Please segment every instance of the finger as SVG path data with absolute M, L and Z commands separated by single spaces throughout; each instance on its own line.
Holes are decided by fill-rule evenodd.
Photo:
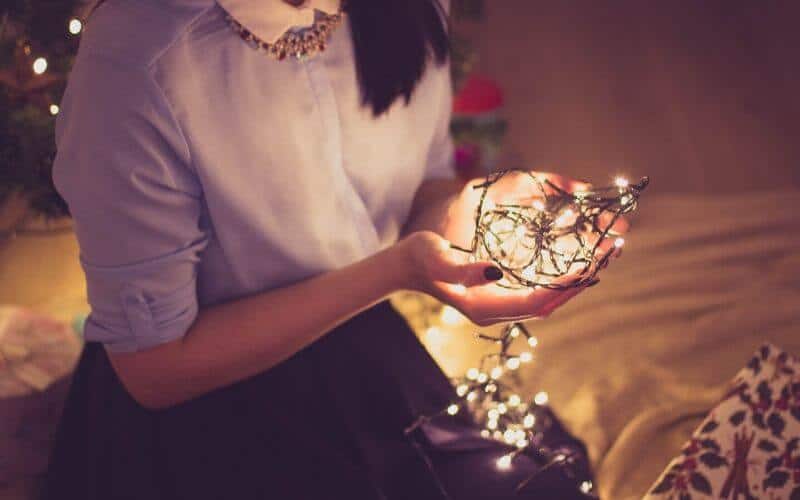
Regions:
M 620 235 L 626 233 L 630 227 L 629 221 L 623 216 L 619 216 L 614 220 L 615 213 L 605 212 L 598 217 L 597 225 L 600 230 L 604 231 L 608 228 L 610 234 Z
M 501 279 L 503 275 L 501 270 L 489 262 L 461 263 L 444 262 L 438 268 L 435 280 L 450 284 L 457 284 L 468 288 L 487 284 Z
M 589 287 L 594 285 L 587 285 L 583 286 L 580 286 L 570 290 L 566 291 L 544 307 L 541 313 L 542 316 L 548 316 L 557 309 L 584 291 Z M 599 280 L 590 283 L 596 284 Z

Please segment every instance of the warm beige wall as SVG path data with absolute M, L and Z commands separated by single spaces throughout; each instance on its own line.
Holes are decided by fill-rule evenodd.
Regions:
M 533 167 L 547 167 L 594 180 L 616 171 L 652 175 L 656 190 L 737 190 L 800 183 L 800 37 L 796 26 L 800 2 L 710 1 L 650 1 L 630 0 L 603 2 L 577 1 L 487 0 L 487 18 L 481 39 L 481 69 L 500 80 L 506 91 L 511 130 L 507 145 Z

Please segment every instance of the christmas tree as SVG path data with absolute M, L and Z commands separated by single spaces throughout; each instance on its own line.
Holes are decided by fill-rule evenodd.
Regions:
M 82 2 L 66 0 L 6 0 L 0 10 L 0 204 L 13 195 L 21 194 L 34 210 L 48 216 L 55 217 L 68 214 L 66 205 L 56 192 L 51 179 L 52 163 L 55 155 L 54 124 L 70 67 L 77 49 L 79 36 L 83 28 L 83 23 L 77 14 Z

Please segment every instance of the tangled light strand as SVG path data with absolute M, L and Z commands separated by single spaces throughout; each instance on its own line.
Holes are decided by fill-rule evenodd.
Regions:
M 470 248 L 452 247 L 470 254 L 474 260 L 491 261 L 503 271 L 504 276 L 497 285 L 510 288 L 541 288 L 561 290 L 593 284 L 599 272 L 624 241 L 614 228 L 621 217 L 636 210 L 641 193 L 650 182 L 646 176 L 634 185 L 623 178 L 617 178 L 613 186 L 572 192 L 526 171 L 506 170 L 489 175 L 484 182 L 473 187 L 482 190 L 475 217 L 475 232 Z M 568 466 L 578 460 L 573 448 L 551 449 L 543 445 L 544 436 L 553 423 L 547 410 L 548 394 L 542 391 L 524 400 L 504 377 L 534 359 L 531 351 L 512 352 L 512 345 L 519 339 L 524 339 L 528 347 L 535 348 L 539 342 L 522 323 L 508 323 L 497 337 L 477 332 L 476 337 L 493 343 L 498 349 L 483 356 L 477 367 L 470 368 L 464 376 L 454 379 L 455 396 L 447 406 L 434 415 L 421 416 L 407 429 L 408 433 L 434 418 L 444 415 L 456 415 L 464 409 L 481 428 L 481 436 L 506 444 L 510 450 L 496 461 L 496 467 L 501 470 L 511 468 L 515 458 L 526 452 L 545 461 L 535 474 L 519 485 L 519 490 L 541 473 L 553 467 L 563 467 L 566 474 L 581 482 L 575 485 L 586 496 L 595 496 L 593 482 L 576 477 Z M 490 188 L 511 173 L 528 177 L 535 192 L 528 199 L 509 204 L 491 202 Z M 570 273 L 577 278 L 567 283 L 555 280 Z M 605 249 L 603 243 L 613 237 L 614 243 Z

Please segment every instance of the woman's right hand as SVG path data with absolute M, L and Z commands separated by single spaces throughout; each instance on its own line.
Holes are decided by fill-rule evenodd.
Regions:
M 502 271 L 490 262 L 468 262 L 468 255 L 461 251 L 452 249 L 449 242 L 434 232 L 420 231 L 411 234 L 396 245 L 404 259 L 409 279 L 408 288 L 431 295 L 439 300 L 456 308 L 474 323 L 480 326 L 487 326 L 495 323 L 521 320 L 537 317 L 545 317 L 558 307 L 587 287 L 585 286 L 564 290 L 536 289 L 509 289 L 497 286 L 494 282 L 502 278 Z M 558 280 L 565 284 L 578 279 L 576 276 L 566 276 Z

